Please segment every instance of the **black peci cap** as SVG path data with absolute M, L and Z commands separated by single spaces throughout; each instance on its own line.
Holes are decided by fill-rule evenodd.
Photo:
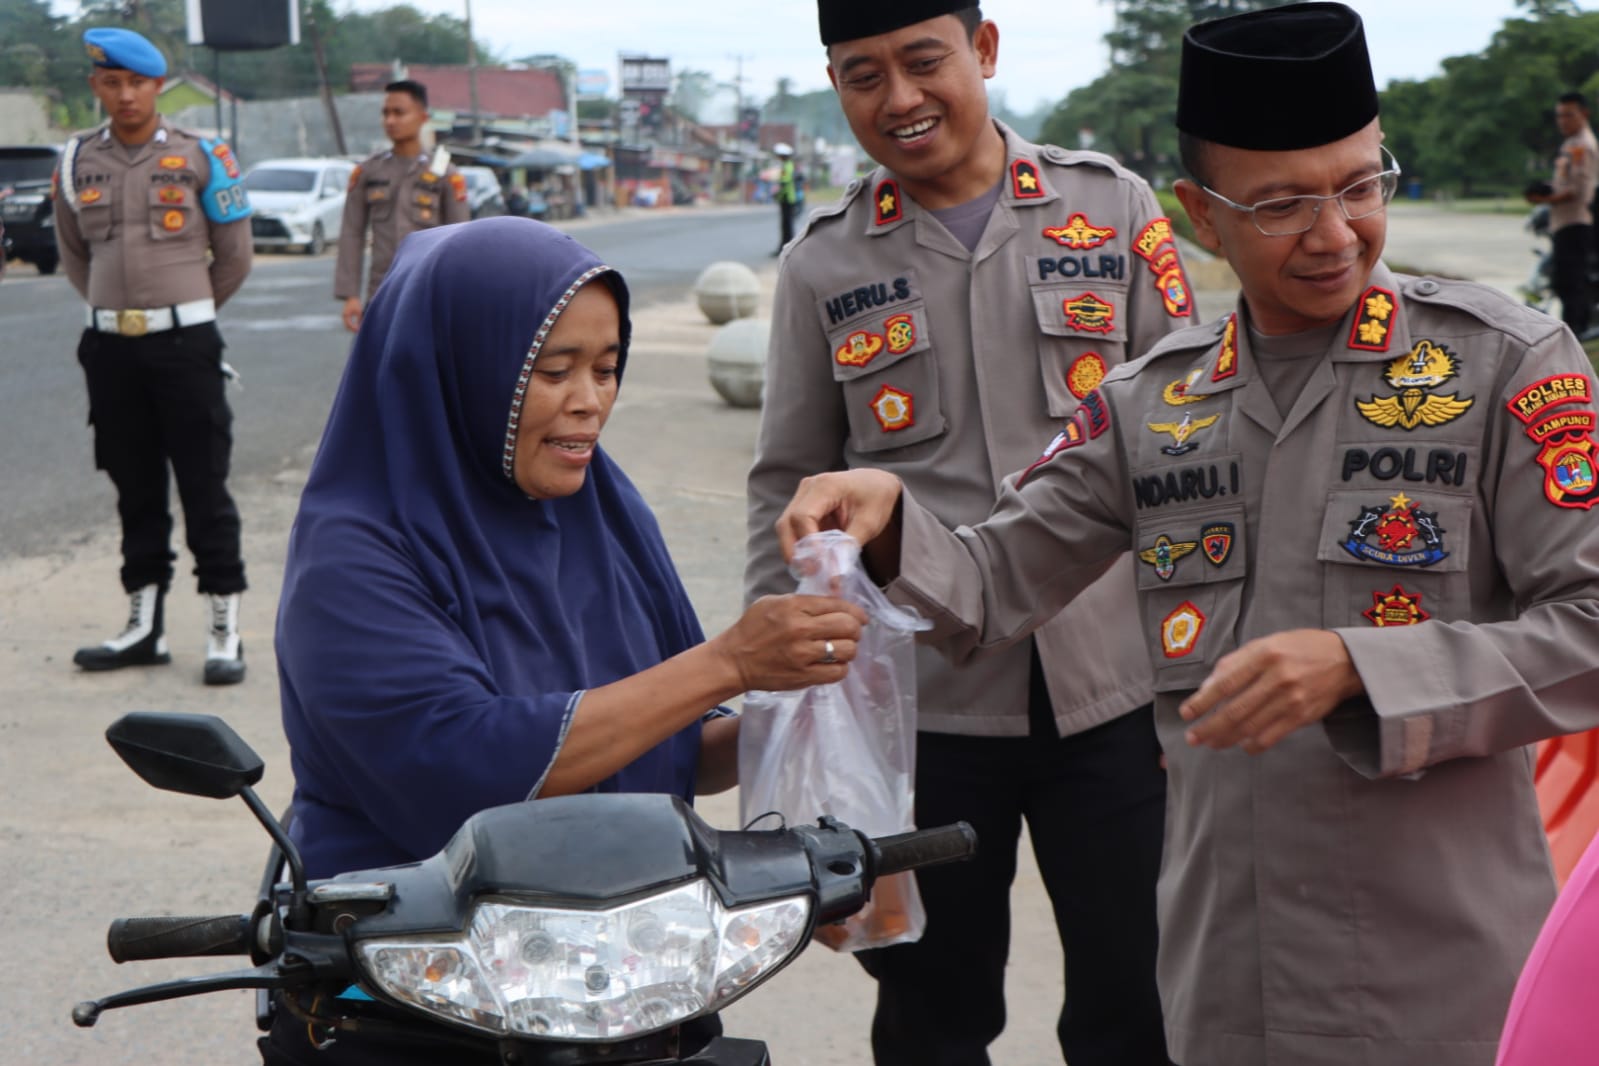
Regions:
M 1360 15 L 1340 2 L 1304 2 L 1256 11 L 1197 24 L 1184 33 L 1176 126 L 1184 133 L 1218 144 L 1252 150 L 1284 151 L 1326 145 L 1359 131 L 1378 115 L 1378 100 Z
M 821 42 L 825 46 L 890 32 L 934 18 L 978 6 L 978 0 L 901 0 L 897 3 L 880 0 L 818 0 L 818 8 Z

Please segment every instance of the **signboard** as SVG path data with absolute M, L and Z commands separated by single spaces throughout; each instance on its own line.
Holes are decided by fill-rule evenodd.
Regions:
M 671 89 L 670 59 L 625 55 L 620 56 L 621 76 L 621 88 L 624 93 L 639 92 L 668 93 Z
M 299 10 L 297 0 L 185 0 L 188 44 L 203 45 L 217 51 L 257 50 L 300 44 Z
M 609 93 L 611 86 L 611 78 L 610 73 L 602 69 L 586 69 L 577 71 L 575 88 L 579 97 L 591 99 L 604 97 Z

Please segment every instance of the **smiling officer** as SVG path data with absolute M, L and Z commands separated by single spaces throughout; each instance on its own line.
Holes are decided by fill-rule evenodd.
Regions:
M 911 481 L 860 470 L 808 478 L 782 523 L 786 543 L 820 525 L 843 525 L 864 541 L 895 597 L 931 614 L 937 639 L 962 659 L 1022 638 L 1129 547 L 1136 553 L 1139 638 L 1155 671 L 1156 725 L 1170 770 L 1169 818 L 1160 888 L 1160 984 L 1173 1057 L 1185 1066 L 1491 1066 L 1513 984 L 1555 895 L 1527 743 L 1599 724 L 1599 485 L 1592 366 L 1567 327 L 1481 284 L 1393 274 L 1380 261 L 1399 167 L 1385 148 L 1361 18 L 1343 3 L 1298 3 L 1199 24 L 1185 35 L 1177 117 L 1187 178 L 1175 186 L 1202 242 L 1226 256 L 1243 285 L 1236 311 L 1213 328 L 1184 330 L 1108 376 L 1076 416 L 1083 433 L 1059 438 L 982 522 L 951 534 Z
M 780 263 L 758 451 L 749 479 L 748 598 L 793 589 L 772 525 L 803 476 L 817 471 L 872 467 L 894 472 L 951 529 L 986 516 L 1003 478 L 1035 459 L 1042 439 L 1082 430 L 1070 416 L 1109 371 L 1195 317 L 1171 227 L 1145 182 L 1101 154 L 1031 144 L 989 116 L 984 82 L 998 63 L 999 30 L 968 2 L 929 0 L 893 5 L 821 0 L 818 17 L 831 80 L 856 138 L 881 165 L 832 208 L 818 210 Z M 967 819 L 983 841 L 977 860 L 917 875 L 929 920 L 922 941 L 860 956 L 879 984 L 872 1040 L 877 1064 L 981 1064 L 1005 1023 L 1003 984 L 1010 930 L 1009 894 L 1024 820 L 1051 900 L 1067 965 L 1058 1039 L 1071 1066 L 1147 1066 L 1166 1062 L 1154 976 L 1154 886 L 1160 855 L 1165 788 L 1151 717 L 1151 674 L 1134 616 L 1131 562 L 1124 557 L 1082 600 L 1029 638 L 979 663 L 953 667 L 933 649 L 918 650 L 919 729 L 914 803 L 919 826 Z
M 240 288 L 251 266 L 250 207 L 229 146 L 167 125 L 155 107 L 166 70 L 166 59 L 147 39 L 129 30 L 102 28 L 85 31 L 83 41 L 94 68 L 88 81 L 109 118 L 105 127 L 67 142 L 57 174 L 56 232 L 65 274 L 90 305 L 78 355 L 87 380 L 96 464 L 115 484 L 122 527 L 122 582 L 132 601 L 127 626 L 119 636 L 76 652 L 74 663 L 90 671 L 170 662 L 164 634 L 164 599 L 173 576 L 167 466 L 175 475 L 200 592 L 209 598 L 210 625 L 203 678 L 207 684 L 233 684 L 246 675 L 237 617 L 245 582 L 238 511 L 225 485 L 233 440 L 216 310 Z

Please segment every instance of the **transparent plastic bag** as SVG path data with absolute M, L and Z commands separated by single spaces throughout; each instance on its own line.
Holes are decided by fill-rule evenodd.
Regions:
M 839 596 L 865 608 L 870 619 L 844 681 L 791 692 L 750 692 L 745 697 L 738 752 L 742 820 L 746 824 L 766 813 L 778 812 L 791 824 L 811 823 L 828 814 L 869 835 L 878 836 L 913 830 L 916 705 L 914 633 L 932 627 L 914 611 L 891 604 L 859 565 L 860 545 L 840 531 L 823 531 L 801 540 L 790 569 L 798 580 L 798 593 Z M 815 938 L 837 951 L 853 951 L 916 941 L 925 929 L 925 916 L 913 874 L 905 873 L 878 880 L 867 908 L 842 923 L 819 928 Z

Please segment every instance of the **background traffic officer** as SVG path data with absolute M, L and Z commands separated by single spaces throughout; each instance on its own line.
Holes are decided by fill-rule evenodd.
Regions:
M 245 670 L 238 625 L 239 595 L 246 588 L 238 512 L 226 486 L 233 437 L 216 309 L 239 289 L 251 266 L 250 208 L 229 146 L 167 125 L 155 107 L 167 66 L 160 51 L 136 32 L 109 28 L 88 30 L 82 38 L 95 67 L 88 81 L 109 118 L 105 126 L 67 142 L 58 172 L 57 237 L 65 273 L 90 306 L 78 353 L 88 386 L 96 463 L 115 483 L 122 528 L 122 582 L 132 601 L 127 626 L 118 637 L 78 651 L 73 661 L 86 670 L 105 670 L 170 661 L 164 634 L 164 597 L 173 576 L 167 466 L 175 474 L 200 592 L 211 601 L 204 678 L 209 685 L 242 681 Z
M 401 240 L 411 232 L 443 224 L 467 221 L 471 216 L 465 181 L 443 147 L 425 155 L 421 137 L 429 116 L 426 87 L 416 81 L 402 80 L 388 83 L 382 114 L 383 127 L 393 146 L 366 159 L 352 173 L 338 240 L 334 295 L 343 302 L 343 322 L 352 333 L 359 328 L 363 308 L 362 265 L 369 232 L 371 241 L 371 258 L 364 294 L 370 298 L 386 273 Z

